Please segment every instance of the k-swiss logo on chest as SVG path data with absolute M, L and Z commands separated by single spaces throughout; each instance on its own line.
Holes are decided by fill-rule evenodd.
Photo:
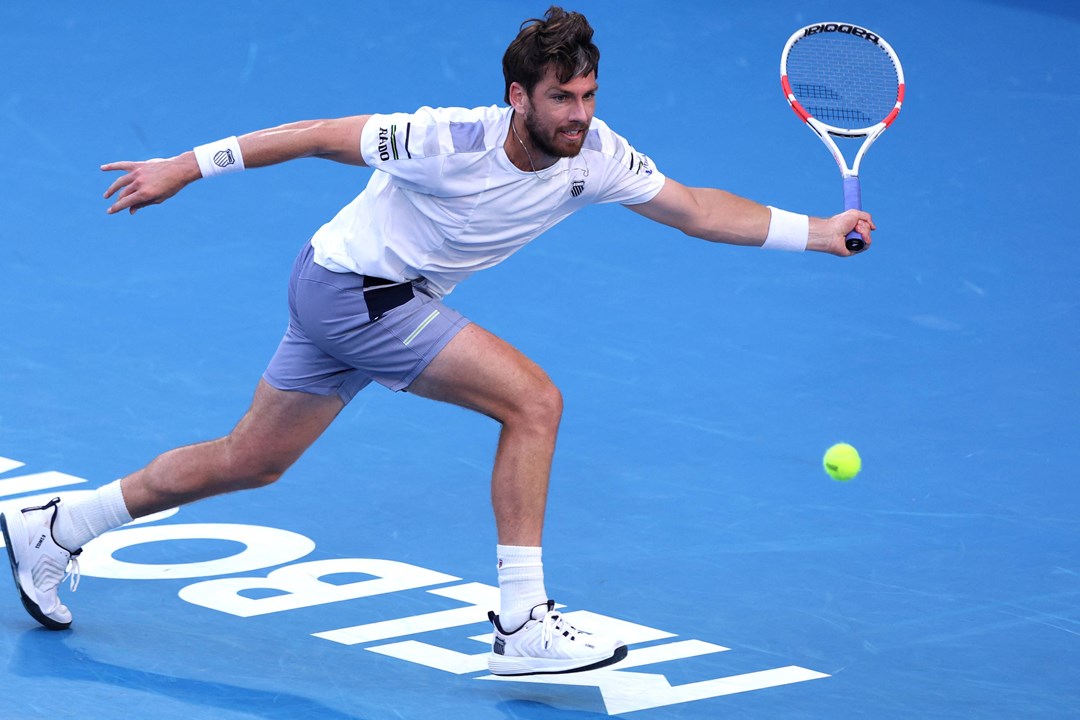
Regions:
M 576 198 L 581 195 L 584 190 L 585 186 L 585 180 L 576 180 L 571 183 L 570 192 L 571 196 Z

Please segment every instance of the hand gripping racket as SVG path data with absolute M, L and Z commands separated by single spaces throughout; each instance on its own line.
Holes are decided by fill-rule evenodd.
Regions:
M 895 120 L 901 108 L 905 91 L 903 71 L 896 53 L 881 36 L 867 29 L 850 23 L 826 22 L 809 25 L 795 32 L 786 43 L 781 58 L 781 84 L 785 96 L 795 113 L 820 137 L 838 164 L 843 178 L 844 209 L 861 209 L 861 190 L 859 172 L 862 159 L 870 146 Z M 863 139 L 852 166 L 848 165 L 833 137 Z M 853 252 L 861 251 L 865 244 L 861 236 L 853 230 L 846 238 L 846 247 Z

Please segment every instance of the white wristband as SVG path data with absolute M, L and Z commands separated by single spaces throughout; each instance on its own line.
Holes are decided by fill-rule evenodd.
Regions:
M 195 147 L 193 151 L 203 177 L 208 178 L 213 176 L 239 172 L 245 169 L 243 158 L 237 138 L 233 136 L 218 141 Z
M 761 247 L 767 249 L 771 249 L 795 252 L 805 251 L 808 242 L 809 228 L 809 219 L 807 215 L 793 213 L 769 206 L 771 213 L 770 223 L 767 237 Z

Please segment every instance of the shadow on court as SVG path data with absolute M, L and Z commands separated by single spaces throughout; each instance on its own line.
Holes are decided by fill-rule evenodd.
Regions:
M 9 674 L 38 680 L 50 678 L 73 684 L 90 683 L 114 688 L 109 693 L 133 693 L 159 696 L 195 706 L 231 712 L 242 710 L 243 714 L 259 718 L 289 720 L 301 718 L 316 720 L 365 720 L 369 716 L 343 712 L 312 699 L 289 693 L 286 689 L 269 691 L 220 682 L 212 682 L 161 674 L 98 660 L 88 651 L 75 646 L 76 638 L 67 633 L 59 633 L 41 629 L 34 629 L 22 633 L 17 641 L 9 663 Z M 16 709 L 20 700 L 26 712 L 40 705 L 43 698 L 24 697 L 16 701 Z M 77 695 L 68 695 L 64 700 L 64 706 L 77 708 L 80 702 Z M 22 720 L 22 715 L 6 715 L 4 720 Z M 70 717 L 57 713 L 50 717 Z

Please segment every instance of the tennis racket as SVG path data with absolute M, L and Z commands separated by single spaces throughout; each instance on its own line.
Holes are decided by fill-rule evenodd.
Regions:
M 781 83 L 784 95 L 797 116 L 823 141 L 841 169 L 845 209 L 861 209 L 860 164 L 869 147 L 897 118 L 904 98 L 905 88 L 902 66 L 893 48 L 878 34 L 852 23 L 824 22 L 810 25 L 795 32 L 786 43 L 781 58 Z M 850 167 L 833 137 L 864 139 Z M 846 247 L 853 252 L 861 251 L 865 245 L 861 236 L 853 230 L 846 238 Z

